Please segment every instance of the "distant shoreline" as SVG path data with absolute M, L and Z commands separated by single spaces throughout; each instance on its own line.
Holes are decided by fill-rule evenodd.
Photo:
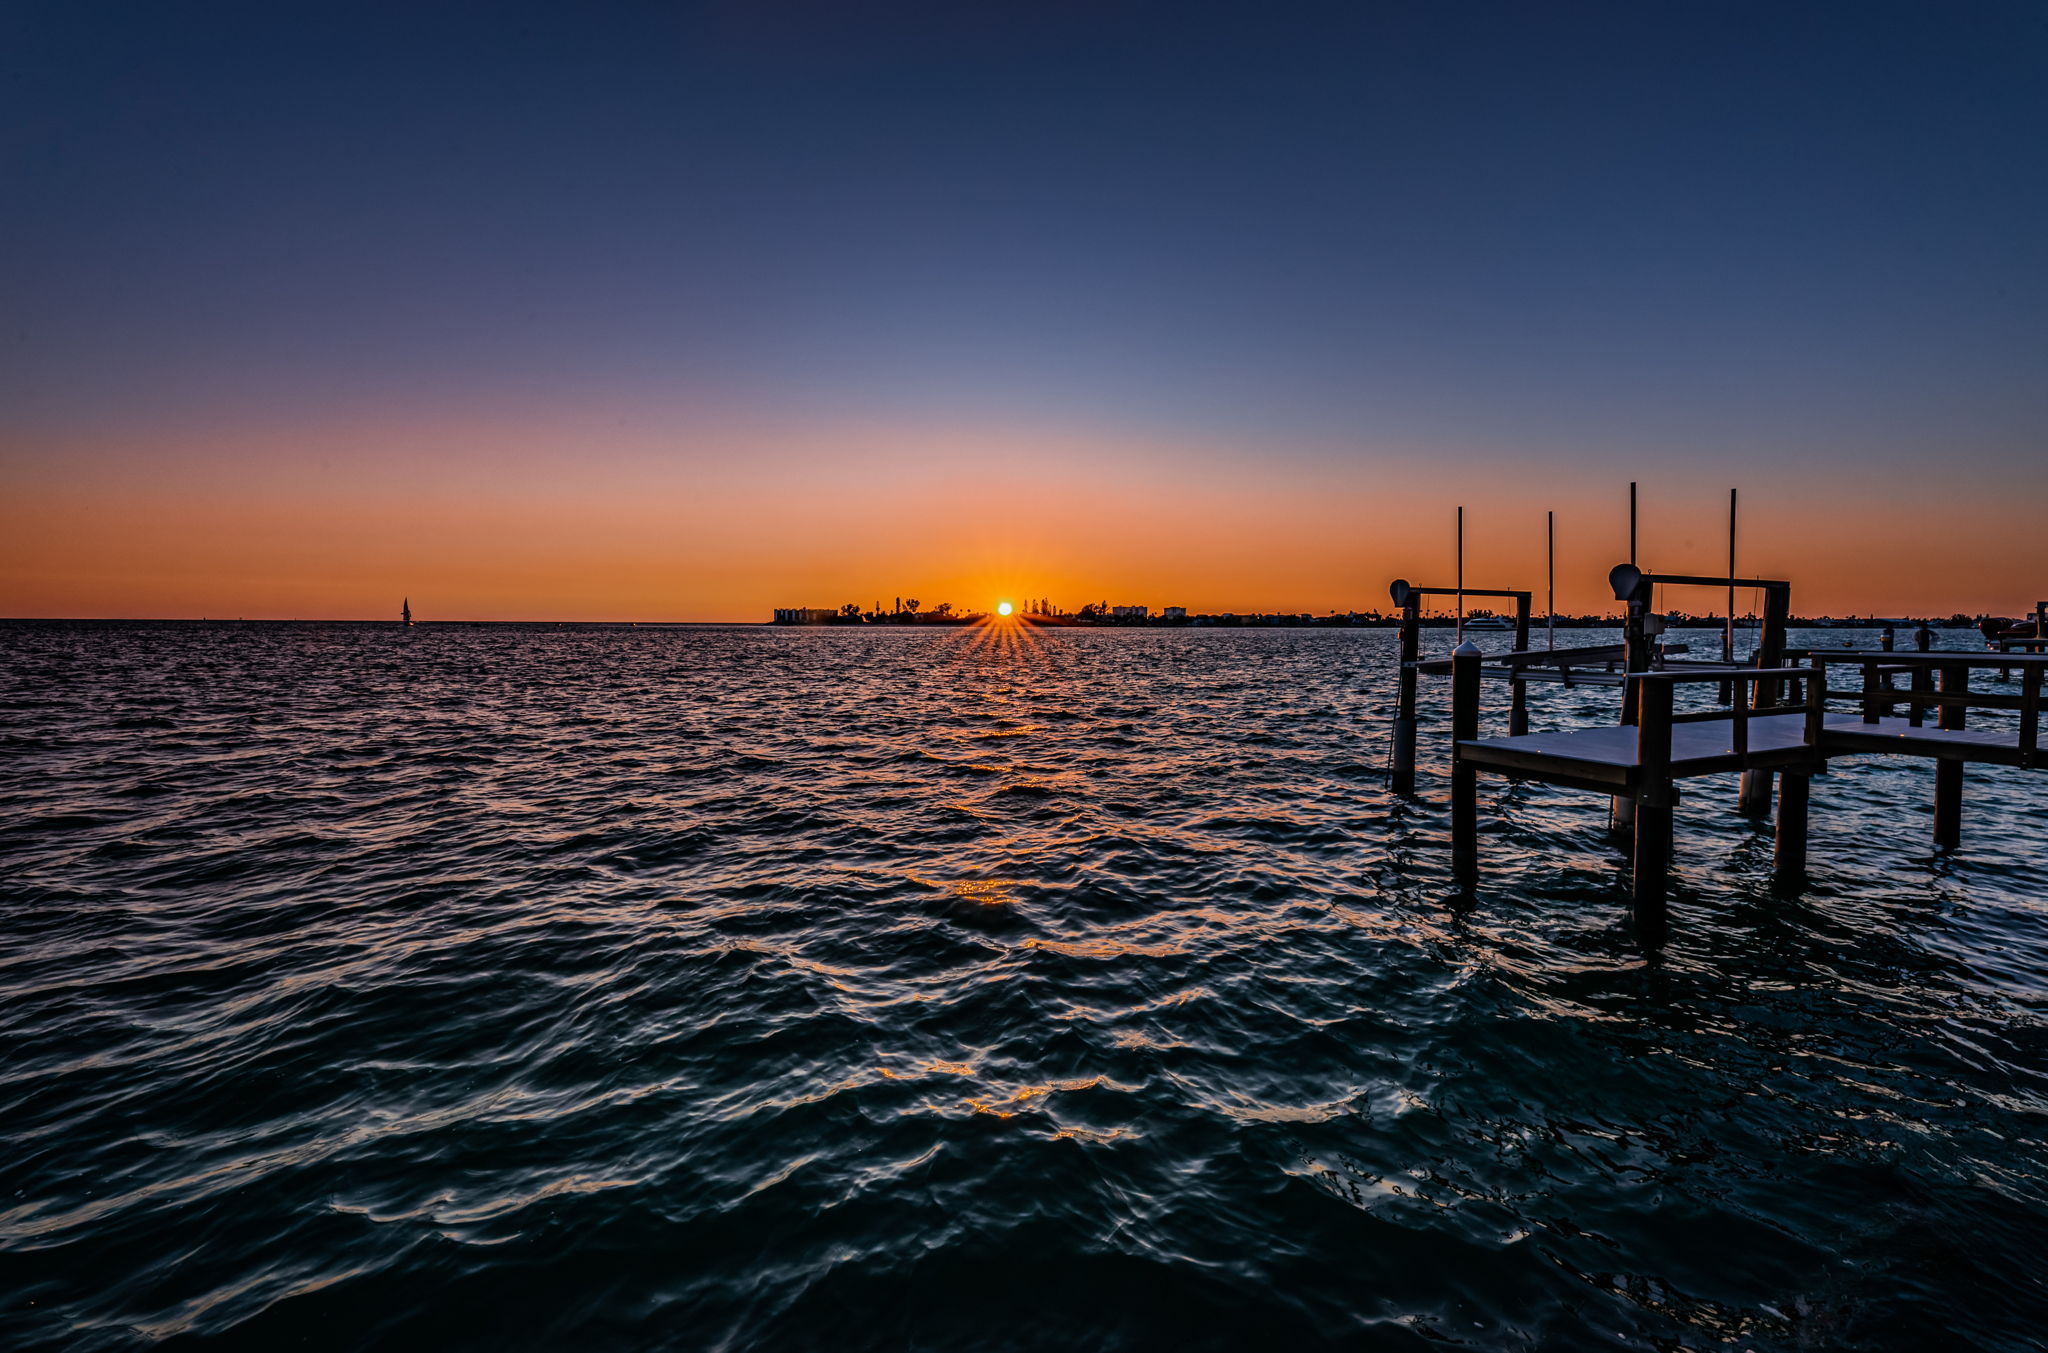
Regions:
M 798 624 L 742 620 L 676 621 L 421 619 L 408 626 L 391 619 L 31 617 L 0 617 L 0 625 L 16 627 L 50 626 L 197 627 L 310 627 L 386 629 L 528 628 L 645 629 L 733 629 L 907 631 L 966 628 L 985 622 L 985 618 L 897 624 L 833 623 Z M 1088 630 L 1183 629 L 1398 629 L 1398 617 L 1239 617 L 1222 618 L 1082 620 L 1074 617 L 1019 617 L 1016 622 L 1026 627 Z M 1903 630 L 1921 623 L 1918 618 L 1862 619 L 1792 617 L 1789 628 L 1879 630 L 1888 625 Z M 1559 630 L 1612 629 L 1623 625 L 1622 617 L 1559 617 L 1553 627 Z M 1689 618 L 1672 622 L 1671 629 L 1721 632 L 1725 623 L 1717 618 Z M 1927 618 L 1930 629 L 1975 631 L 1976 619 Z M 1420 622 L 1423 629 L 1454 629 L 1458 622 L 1452 617 L 1424 617 Z M 1532 636 L 1551 628 L 1544 619 L 1530 620 Z M 1473 627 L 1469 616 L 1466 627 L 1476 633 L 1508 633 L 1512 630 Z M 1754 621 L 1738 621 L 1738 629 L 1754 630 Z

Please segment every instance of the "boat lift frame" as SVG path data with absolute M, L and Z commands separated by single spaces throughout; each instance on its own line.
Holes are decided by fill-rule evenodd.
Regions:
M 1426 596 L 1479 596 L 1512 598 L 1515 602 L 1514 648 L 1518 651 L 1528 649 L 1532 593 L 1526 590 L 1415 586 L 1400 578 L 1390 584 L 1390 596 L 1401 615 L 1399 634 L 1399 676 L 1390 783 L 1393 793 L 1407 798 L 1414 794 L 1417 723 L 1417 674 L 1433 665 L 1420 661 L 1421 599 Z M 1527 731 L 1526 693 L 1520 676 L 1513 677 L 1510 717 L 1511 730 L 1518 735 Z

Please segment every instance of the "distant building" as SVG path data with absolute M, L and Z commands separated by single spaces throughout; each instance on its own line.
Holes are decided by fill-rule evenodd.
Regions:
M 1162 618 L 1172 620 L 1181 620 L 1187 617 L 1186 608 L 1181 606 L 1167 606 L 1162 609 Z
M 776 608 L 773 613 L 775 624 L 795 625 L 829 624 L 840 614 L 833 608 L 805 608 Z
M 1111 614 L 1113 618 L 1122 619 L 1143 619 L 1149 617 L 1149 607 L 1140 605 L 1119 605 L 1111 608 Z

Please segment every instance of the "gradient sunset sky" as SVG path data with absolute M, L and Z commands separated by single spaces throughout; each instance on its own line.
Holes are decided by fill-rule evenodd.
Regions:
M 104 5 L 77 0 L 0 9 L 0 616 L 385 617 L 408 595 L 423 618 L 765 619 L 771 606 L 1042 597 L 1240 610 L 1379 607 L 1389 577 L 1449 581 L 1453 507 L 1468 505 L 1472 583 L 1542 587 L 1543 511 L 1558 512 L 1560 608 L 1606 607 L 1605 570 L 1626 553 L 1626 482 L 1642 481 L 1644 564 L 1717 571 L 1728 487 L 1743 488 L 1743 571 L 1793 578 L 1800 612 L 2019 612 L 2048 592 L 2048 5 L 2015 4 L 1286 5 L 1282 4 Z

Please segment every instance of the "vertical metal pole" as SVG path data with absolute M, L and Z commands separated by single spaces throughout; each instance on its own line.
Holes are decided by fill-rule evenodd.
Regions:
M 1455 643 L 1462 644 L 1462 629 L 1465 607 L 1463 584 L 1464 577 L 1463 558 L 1464 524 L 1464 508 L 1460 505 L 1457 509 L 1456 559 L 1457 610 L 1454 637 Z
M 1674 793 L 1670 769 L 1674 683 L 1664 679 L 1638 678 L 1634 684 L 1641 688 L 1638 703 L 1637 795 L 1633 871 L 1633 898 L 1638 907 L 1661 908 L 1667 887 L 1672 847 Z
M 1405 797 L 1414 795 L 1417 728 L 1417 675 L 1414 665 L 1419 659 L 1419 633 L 1420 599 L 1411 597 L 1403 606 L 1399 638 L 1399 670 L 1391 784 L 1392 793 Z
M 1452 659 L 1452 824 L 1454 877 L 1461 886 L 1469 887 L 1476 882 L 1478 870 L 1477 772 L 1464 758 L 1460 743 L 1478 738 L 1481 656 L 1476 644 L 1459 644 Z
M 1547 647 L 1553 651 L 1555 647 L 1554 559 L 1554 510 L 1546 512 L 1547 560 L 1546 587 Z
M 1726 596 L 1727 613 L 1724 625 L 1724 661 L 1732 662 L 1734 651 L 1734 621 L 1735 587 L 1733 581 L 1736 571 L 1737 509 L 1737 490 L 1731 487 L 1730 496 L 1728 558 L 1728 576 L 1730 580 Z
M 1963 777 L 1963 763 L 1955 760 L 1937 759 L 1935 768 L 1934 841 L 1938 847 L 1957 848 L 1960 844 Z M 1969 671 L 1966 667 L 1954 666 L 1941 669 L 1939 682 L 1941 693 L 1959 695 L 1968 692 Z M 1944 729 L 1963 729 L 1966 724 L 1966 711 L 1963 706 L 1943 704 L 1940 708 L 1938 726 Z
M 1731 487 L 1730 496 L 1727 576 L 1729 581 L 1726 593 L 1726 613 L 1724 619 L 1723 649 L 1722 662 L 1732 665 L 1734 653 L 1734 622 L 1736 550 L 1737 491 Z M 1720 701 L 1724 704 L 1732 703 L 1735 693 L 1733 685 L 1725 682 L 1720 685 Z
M 1632 566 L 1637 566 L 1637 484 L 1632 480 L 1629 487 L 1629 561 Z

